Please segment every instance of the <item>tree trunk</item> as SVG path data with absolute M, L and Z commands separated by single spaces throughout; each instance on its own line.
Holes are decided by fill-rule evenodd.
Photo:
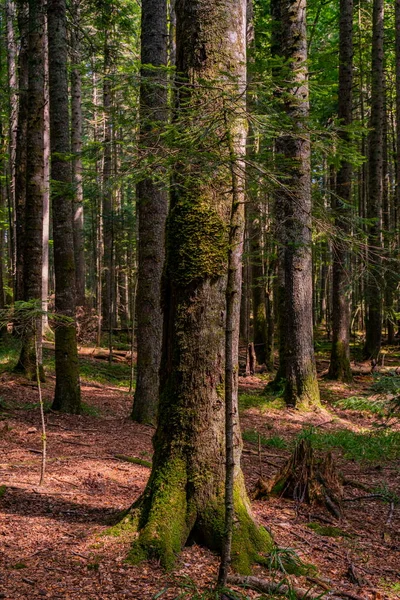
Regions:
M 9 119 L 9 162 L 10 184 L 9 205 L 11 209 L 10 229 L 11 245 L 10 243 L 11 256 L 12 274 L 15 275 L 16 256 L 15 223 L 16 216 L 15 203 L 16 154 L 17 135 L 18 121 L 18 85 L 17 62 L 17 45 L 15 35 L 14 25 L 16 14 L 16 8 L 14 0 L 6 0 L 5 6 L 6 16 L 7 57 L 10 110 Z
M 44 182 L 43 205 L 43 248 L 42 271 L 42 309 L 44 313 L 42 321 L 42 333 L 44 334 L 49 327 L 48 318 L 49 275 L 49 249 L 50 227 L 50 124 L 49 101 L 49 75 L 47 33 L 47 23 L 45 23 L 45 95 L 44 118 Z
M 19 94 L 16 151 L 15 196 L 16 214 L 15 218 L 16 224 L 16 248 L 15 281 L 14 299 L 19 301 L 24 299 L 24 280 L 23 275 L 24 261 L 25 229 L 25 212 L 27 177 L 26 169 L 27 167 L 27 133 L 28 111 L 28 40 L 29 36 L 28 17 L 28 2 L 25 0 L 18 0 L 17 5 L 17 12 L 20 43 L 20 47 L 18 59 L 18 90 Z
M 156 179 L 163 175 L 163 170 L 156 168 L 156 173 L 140 182 L 137 187 L 137 202 L 139 237 L 138 246 L 137 332 L 137 381 L 132 416 L 134 420 L 142 423 L 155 424 L 157 415 L 162 334 L 162 315 L 160 303 L 160 292 L 165 250 L 165 226 L 167 213 L 168 195 L 165 186 Z M 143 65 L 141 73 L 140 108 L 141 129 L 140 134 L 140 142 L 143 158 L 148 160 L 151 153 L 157 155 L 159 143 L 159 132 L 167 117 L 167 79 L 165 68 L 167 61 L 167 0 L 142 0 L 142 21 L 141 60 Z M 145 65 L 152 65 L 151 70 Z
M 40 309 L 42 294 L 43 217 L 44 169 L 44 80 L 45 76 L 44 59 L 44 33 L 45 15 L 44 0 L 29 0 L 28 83 L 28 108 L 26 140 L 28 149 L 26 168 L 26 192 L 23 273 L 24 295 L 24 301 L 35 301 L 35 307 Z M 28 378 L 36 379 L 36 351 L 35 336 L 40 346 L 42 320 L 41 316 L 31 317 L 23 324 L 24 328 L 23 342 L 19 362 L 15 370 L 22 371 Z
M 71 5 L 71 10 L 73 17 L 73 21 L 71 25 L 71 59 L 72 63 L 71 74 L 71 150 L 73 154 L 72 168 L 73 174 L 74 193 L 73 216 L 73 225 L 76 279 L 76 300 L 77 306 L 85 306 L 85 271 L 84 238 L 83 187 L 82 168 L 82 160 L 81 156 L 82 148 L 82 106 L 81 102 L 82 90 L 80 67 L 81 57 L 80 24 L 80 4 L 81 0 L 74 0 Z
M 164 311 L 163 344 L 158 425 L 154 440 L 155 452 L 150 480 L 143 495 L 133 508 L 137 518 L 139 536 L 131 552 L 131 560 L 138 561 L 150 556 L 159 559 L 164 566 L 170 566 L 189 537 L 216 549 L 221 550 L 225 519 L 224 510 L 225 448 L 224 437 L 225 342 L 227 270 L 232 202 L 232 154 L 227 140 L 233 136 L 236 162 L 245 152 L 245 108 L 243 104 L 245 80 L 245 44 L 246 0 L 215 1 L 207 0 L 178 0 L 176 4 L 177 18 L 177 70 L 179 74 L 177 127 L 183 138 L 194 119 L 202 132 L 218 114 L 221 121 L 211 140 L 201 135 L 196 139 L 196 152 L 190 156 L 190 161 L 179 160 L 175 172 L 174 187 L 167 229 L 167 253 L 163 301 Z M 233 565 L 243 572 L 247 572 L 259 553 L 270 549 L 270 534 L 256 526 L 251 515 L 239 462 L 239 432 L 235 430 L 234 526 L 232 548 Z M 234 170 L 241 200 L 244 192 L 243 168 L 235 164 Z M 210 170 L 208 151 L 211 142 L 218 151 L 218 163 Z M 191 137 L 190 145 L 182 150 L 182 159 L 193 146 Z M 237 340 L 238 313 L 232 334 Z M 228 127 L 222 119 L 223 114 L 229 121 Z M 234 248 L 240 255 L 241 244 Z M 236 110 L 231 110 L 234 99 Z M 234 397 L 235 412 L 238 403 Z
M 47 0 L 48 26 L 50 119 L 51 165 L 54 253 L 55 285 L 55 310 L 56 314 L 55 331 L 55 351 L 56 385 L 52 409 L 72 413 L 80 413 L 80 393 L 79 374 L 76 337 L 75 312 L 75 270 L 72 220 L 71 171 L 69 160 L 69 132 L 67 56 L 66 5 L 64 0 Z
M 384 66 L 384 0 L 374 0 L 373 5 L 372 67 L 371 82 L 371 106 L 370 129 L 368 140 L 368 185 L 367 218 L 371 220 L 368 226 L 368 270 L 366 292 L 366 339 L 364 349 L 364 358 L 377 359 L 381 348 L 382 324 L 382 286 L 381 275 L 382 219 L 382 198 L 383 184 L 382 180 L 383 164 L 383 132 Z
M 311 207 L 310 143 L 306 122 L 308 118 L 309 108 L 307 77 L 307 53 L 305 12 L 306 8 L 306 0 L 280 0 L 279 6 L 281 29 L 279 54 L 285 62 L 280 83 L 287 86 L 285 96 L 280 98 L 283 108 L 290 123 L 290 131 L 276 140 L 277 161 L 282 179 L 282 185 L 276 192 L 276 202 L 279 206 L 278 211 L 283 218 L 279 226 L 281 247 L 280 254 L 282 259 L 285 280 L 284 291 L 284 327 L 285 353 L 285 400 L 288 405 L 299 407 L 310 407 L 320 404 L 313 345 L 313 328 L 312 309 L 313 303 L 311 237 Z
M 332 242 L 333 256 L 332 279 L 332 345 L 329 372 L 329 378 L 349 382 L 352 378 L 350 364 L 350 350 L 349 346 L 350 326 L 350 289 L 349 272 L 350 266 L 347 247 L 347 240 L 350 230 L 349 222 L 351 217 L 351 193 L 352 167 L 348 161 L 343 161 L 337 173 L 336 184 L 336 194 L 334 195 L 335 223 L 338 232 Z M 340 0 L 339 83 L 339 98 L 338 115 L 341 126 L 346 127 L 350 126 L 352 122 L 353 43 L 353 0 Z M 340 132 L 341 137 L 344 141 L 349 142 L 349 133 L 345 129 Z
M 102 266 L 103 281 L 102 288 L 102 324 L 110 332 L 114 324 L 113 292 L 112 287 L 114 260 L 114 214 L 112 180 L 112 137 L 114 124 L 112 118 L 113 93 L 112 86 L 112 73 L 113 59 L 110 40 L 112 33 L 111 27 L 112 9 L 111 3 L 105 1 L 102 5 L 104 26 L 104 51 L 103 100 L 104 122 L 103 151 L 102 194 L 103 253 Z

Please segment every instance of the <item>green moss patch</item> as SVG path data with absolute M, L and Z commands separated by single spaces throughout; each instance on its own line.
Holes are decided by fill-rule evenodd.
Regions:
M 312 522 L 307 524 L 308 528 L 313 530 L 316 534 L 327 537 L 332 537 L 336 538 L 343 537 L 351 537 L 351 536 L 339 528 L 334 526 L 325 526 L 320 524 L 316 522 Z

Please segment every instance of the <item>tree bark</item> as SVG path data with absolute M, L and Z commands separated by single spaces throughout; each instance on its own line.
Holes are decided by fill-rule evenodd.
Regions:
M 155 424 L 157 415 L 162 335 L 162 315 L 160 303 L 161 280 L 165 255 L 165 229 L 168 201 L 166 186 L 158 180 L 163 173 L 159 167 L 153 176 L 149 175 L 137 185 L 137 208 L 139 233 L 138 248 L 137 330 L 137 377 L 132 416 L 134 420 L 142 423 Z M 141 68 L 140 115 L 141 122 L 140 139 L 141 152 L 144 160 L 149 160 L 152 153 L 156 161 L 159 150 L 159 131 L 167 117 L 167 75 L 165 69 L 167 62 L 167 0 L 143 0 L 142 7 Z M 151 65 L 151 69 L 145 67 Z
M 306 8 L 306 0 L 280 0 L 279 7 L 281 47 L 278 54 L 285 60 L 280 85 L 286 85 L 285 96 L 280 98 L 290 126 L 290 131 L 276 140 L 277 162 L 280 168 L 281 186 L 276 193 L 276 201 L 282 220 L 279 226 L 281 248 L 279 253 L 282 259 L 285 280 L 284 289 L 284 325 L 285 355 L 285 400 L 288 405 L 299 407 L 311 407 L 319 404 L 319 395 L 314 354 L 312 309 L 313 301 L 311 240 L 311 207 L 310 142 L 307 126 L 309 107 L 307 79 L 307 53 L 305 12 Z
M 366 291 L 366 339 L 364 349 L 364 358 L 377 359 L 381 348 L 382 324 L 382 297 L 381 264 L 382 233 L 383 149 L 384 65 L 384 0 L 374 0 L 373 5 L 372 60 L 371 87 L 371 105 L 370 128 L 368 139 L 368 184 L 367 217 L 370 221 L 368 228 L 368 269 Z
M 337 173 L 336 184 L 336 193 L 334 197 L 333 207 L 335 211 L 335 225 L 337 229 L 337 233 L 332 243 L 333 256 L 332 279 L 332 345 L 329 370 L 329 377 L 333 379 L 348 382 L 352 379 L 350 364 L 350 350 L 349 346 L 350 326 L 350 294 L 351 288 L 349 277 L 350 261 L 349 261 L 346 238 L 350 231 L 352 179 L 352 168 L 349 161 L 342 161 Z M 352 121 L 353 46 L 353 0 L 341 0 L 340 5 L 339 75 L 339 94 L 338 117 L 341 125 L 345 128 L 351 125 Z M 345 129 L 340 131 L 340 136 L 345 142 L 349 142 L 349 132 Z
M 225 519 L 224 501 L 225 457 L 224 429 L 225 351 L 226 306 L 228 251 L 241 252 L 241 244 L 229 248 L 229 228 L 232 210 L 232 155 L 229 149 L 228 136 L 233 135 L 236 160 L 245 153 L 244 107 L 246 2 L 242 0 L 192 0 L 178 0 L 176 4 L 177 18 L 177 72 L 179 76 L 178 91 L 177 130 L 184 135 L 194 118 L 201 132 L 218 114 L 219 124 L 212 140 L 201 135 L 196 139 L 196 150 L 188 161 L 179 159 L 175 172 L 174 186 L 167 228 L 167 253 L 163 299 L 164 315 L 159 417 L 154 442 L 155 452 L 150 480 L 143 495 L 133 509 L 140 534 L 130 554 L 134 562 L 149 557 L 158 558 L 164 566 L 170 566 L 189 537 L 216 549 L 221 550 Z M 234 504 L 235 518 L 232 546 L 233 565 L 243 572 L 248 572 L 258 553 L 270 549 L 270 534 L 256 526 L 252 518 L 239 464 L 240 432 L 235 428 Z M 211 141 L 218 150 L 218 161 L 210 171 L 207 149 Z M 239 165 L 235 165 L 235 175 L 239 178 L 240 197 L 243 202 L 244 184 Z M 237 310 L 232 334 L 236 341 L 239 316 Z M 236 102 L 234 111 L 229 99 L 233 97 Z M 221 115 L 228 116 L 228 128 Z M 193 147 L 191 142 L 183 156 Z M 234 405 L 237 412 L 237 400 L 234 396 Z
M 16 227 L 16 247 L 15 280 L 14 299 L 19 301 L 24 299 L 24 280 L 23 275 L 24 263 L 25 225 L 25 212 L 27 177 L 26 169 L 27 167 L 27 133 L 28 111 L 28 43 L 29 36 L 28 15 L 28 2 L 25 0 L 18 0 L 17 5 L 17 14 L 20 42 L 20 46 L 18 60 L 18 91 L 19 95 L 16 146 L 15 198 L 16 213 L 15 217 Z
M 71 59 L 72 63 L 71 72 L 71 150 L 73 154 L 72 166 L 74 190 L 73 217 L 73 225 L 76 278 L 76 300 L 77 306 L 85 306 L 85 266 L 84 243 L 84 222 L 83 197 L 82 158 L 81 159 L 83 126 L 82 111 L 82 85 L 80 69 L 81 56 L 80 23 L 80 0 L 73 0 L 71 7 L 73 19 L 71 26 Z
M 76 336 L 75 313 L 75 270 L 72 219 L 71 166 L 69 160 L 69 131 L 67 53 L 66 7 L 65 0 L 47 0 L 49 64 L 50 130 L 51 164 L 53 224 L 55 285 L 55 352 L 56 384 L 52 409 L 72 413 L 79 413 L 81 401 Z
M 6 0 L 5 4 L 6 20 L 7 53 L 8 73 L 8 79 L 10 110 L 9 117 L 9 164 L 10 182 L 9 205 L 11 209 L 9 212 L 13 216 L 10 220 L 10 236 L 11 240 L 10 247 L 12 274 L 15 275 L 16 255 L 15 224 L 16 215 L 15 204 L 16 155 L 17 134 L 18 122 L 18 84 L 17 61 L 17 45 L 15 35 L 14 25 L 16 14 L 16 8 L 14 0 Z
M 25 216 L 23 274 L 24 293 L 23 298 L 26 302 L 35 301 L 37 310 L 41 308 L 42 288 L 43 221 L 44 163 L 44 81 L 45 74 L 44 63 L 44 24 L 45 15 L 44 0 L 29 0 L 28 76 L 27 122 L 26 141 L 28 151 L 26 161 L 26 193 Z M 41 344 L 41 333 L 42 319 L 40 315 L 23 323 L 24 331 L 22 348 L 16 370 L 21 371 L 30 379 L 36 379 L 36 346 Z

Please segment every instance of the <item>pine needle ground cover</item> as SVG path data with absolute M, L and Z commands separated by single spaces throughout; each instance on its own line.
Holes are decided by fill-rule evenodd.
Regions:
M 4 353 L 0 385 L 0 533 L 2 541 L 0 593 L 6 598 L 24 599 L 35 597 L 87 599 L 107 597 L 113 599 L 136 598 L 141 600 L 190 598 L 197 600 L 214 600 L 213 588 L 218 567 L 218 556 L 196 544 L 185 548 L 173 572 L 165 573 L 155 561 L 134 566 L 126 562 L 132 539 L 123 530 L 111 535 L 113 524 L 141 493 L 147 481 L 152 454 L 152 427 L 134 424 L 129 418 L 131 399 L 124 384 L 130 366 L 127 362 L 109 366 L 103 359 L 81 358 L 89 364 L 82 385 L 85 410 L 81 417 L 47 412 L 48 440 L 48 462 L 45 486 L 38 488 L 41 436 L 35 385 L 9 372 L 16 354 L 9 350 Z M 343 520 L 338 521 L 326 511 L 277 496 L 253 503 L 253 510 L 261 524 L 272 532 L 277 546 L 263 566 L 255 568 L 255 575 L 281 583 L 313 590 L 315 596 L 325 593 L 321 583 L 328 581 L 350 594 L 370 600 L 398 598 L 400 509 L 399 426 L 394 418 L 345 404 L 346 398 L 362 397 L 366 399 L 390 391 L 375 388 L 393 375 L 362 376 L 350 386 L 321 379 L 324 410 L 310 413 L 286 410 L 274 396 L 265 394 L 265 377 L 241 378 L 241 424 L 244 441 L 242 461 L 247 487 L 251 493 L 262 469 L 264 478 L 273 477 L 285 463 L 299 438 L 310 439 L 316 453 L 331 451 L 344 483 Z M 54 381 L 50 350 L 46 355 L 47 382 L 43 384 L 44 402 L 49 406 L 53 392 Z M 259 592 L 236 589 L 228 594 L 236 600 L 251 600 L 262 597 Z M 358 584 L 351 576 L 352 568 L 356 572 Z

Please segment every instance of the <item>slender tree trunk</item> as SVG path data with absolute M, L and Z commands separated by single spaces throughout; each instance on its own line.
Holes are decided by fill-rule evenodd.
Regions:
M 218 147 L 219 161 L 210 173 L 208 159 L 204 152 L 204 145 L 209 148 L 210 139 L 199 138 L 196 153 L 189 166 L 183 159 L 176 172 L 167 229 L 167 253 L 163 302 L 164 310 L 163 353 L 161 372 L 159 419 L 154 441 L 155 451 L 151 476 L 143 496 L 133 508 L 138 517 L 139 535 L 130 555 L 133 561 L 151 556 L 157 558 L 166 566 L 171 566 L 189 536 L 215 549 L 221 550 L 225 519 L 224 499 L 225 479 L 224 409 L 227 270 L 229 250 L 240 253 L 240 244 L 229 247 L 229 227 L 232 211 L 232 155 L 229 149 L 227 130 L 231 132 L 236 163 L 245 153 L 245 50 L 246 2 L 242 0 L 217 1 L 213 0 L 177 0 L 177 70 L 180 82 L 177 95 L 179 100 L 177 126 L 183 135 L 194 118 L 201 132 L 216 115 L 228 115 L 228 125 L 222 121 L 213 141 Z M 234 566 L 241 571 L 248 572 L 259 551 L 270 549 L 270 538 L 266 531 L 258 528 L 252 519 L 239 464 L 239 432 L 235 430 L 234 502 L 235 524 L 233 531 L 232 554 Z M 244 193 L 241 167 L 235 163 L 234 170 L 242 203 Z M 237 341 L 238 315 L 235 308 L 235 322 L 232 326 L 233 348 Z M 235 112 L 230 103 L 231 94 L 235 96 Z M 233 410 L 238 410 L 234 391 Z M 233 78 L 237 78 L 237 85 L 233 86 Z M 239 105 L 243 113 L 238 115 Z
M 26 192 L 23 271 L 24 301 L 36 301 L 37 309 L 41 309 L 42 289 L 43 224 L 44 163 L 44 102 L 45 56 L 44 52 L 45 18 L 44 0 L 29 0 L 28 83 L 28 101 L 26 142 L 29 149 L 27 153 L 26 174 Z M 40 342 L 41 336 L 42 317 L 39 316 L 32 321 L 32 317 L 24 325 L 23 343 L 19 361 L 16 370 L 21 371 L 30 379 L 36 379 L 36 352 L 35 335 Z
M 160 303 L 161 279 L 164 261 L 164 245 L 168 197 L 165 186 L 156 178 L 162 176 L 163 172 L 160 168 L 155 175 L 142 180 L 137 187 L 137 203 L 139 236 L 138 245 L 137 333 L 137 381 L 132 416 L 138 422 L 155 424 L 157 414 L 162 333 L 162 315 Z M 143 65 L 141 73 L 140 108 L 141 125 L 140 138 L 141 150 L 145 159 L 150 153 L 156 154 L 160 128 L 167 117 L 167 79 L 165 68 L 167 61 L 167 0 L 142 0 L 142 21 L 141 60 Z M 151 70 L 145 65 L 152 65 Z
M 103 156 L 102 185 L 102 210 L 103 232 L 103 259 L 102 263 L 103 279 L 102 306 L 102 318 L 103 328 L 107 328 L 109 333 L 114 325 L 114 307 L 112 303 L 113 258 L 114 250 L 113 246 L 114 238 L 114 214 L 112 180 L 112 134 L 114 125 L 112 121 L 113 92 L 112 87 L 112 57 L 110 40 L 111 36 L 111 17 L 112 5 L 108 0 L 103 3 L 104 39 L 103 109 L 104 113 Z
M 17 62 L 17 47 L 14 26 L 16 14 L 16 8 L 14 0 L 6 0 L 5 6 L 6 14 L 7 59 L 8 65 L 8 73 L 9 95 L 10 106 L 9 125 L 9 162 L 10 184 L 9 204 L 11 209 L 10 213 L 12 217 L 10 224 L 10 241 L 12 273 L 15 277 L 16 253 L 15 218 L 16 218 L 15 203 L 16 156 L 17 133 L 18 123 L 18 85 Z
M 329 378 L 345 381 L 351 381 L 350 354 L 349 342 L 350 330 L 350 293 L 351 287 L 349 277 L 350 264 L 347 247 L 348 243 L 346 239 L 350 233 L 352 167 L 348 161 L 343 161 L 338 169 L 336 181 L 336 192 L 334 196 L 335 224 L 337 232 L 332 244 L 333 256 L 332 281 L 332 345 L 329 372 Z M 346 127 L 350 126 L 352 122 L 353 47 L 353 0 L 341 0 L 340 5 L 339 79 L 339 98 L 338 115 L 341 126 Z M 349 133 L 345 129 L 339 134 L 343 140 L 349 141 Z
M 25 235 L 25 212 L 27 177 L 26 169 L 27 167 L 27 133 L 28 111 L 28 40 L 29 36 L 28 15 L 28 2 L 24 0 L 18 0 L 17 5 L 17 11 L 20 42 L 20 47 L 18 59 L 18 89 L 19 95 L 16 146 L 15 200 L 16 212 L 15 218 L 16 226 L 16 252 L 15 275 L 15 285 L 14 296 L 15 300 L 19 301 L 24 299 L 24 282 L 23 275 Z
M 69 133 L 67 53 L 66 6 L 65 0 L 47 0 L 48 28 L 50 120 L 51 165 L 54 251 L 56 324 L 55 329 L 55 350 L 56 384 L 52 409 L 72 413 L 80 413 L 80 391 L 75 319 L 76 300 L 75 295 L 75 272 L 72 217 L 71 168 L 69 160 Z
M 314 406 L 320 404 L 313 344 L 313 327 L 312 310 L 313 302 L 311 236 L 311 188 L 310 165 L 310 142 L 306 123 L 309 111 L 307 76 L 307 52 L 306 35 L 306 0 L 280 0 L 281 40 L 280 56 L 285 60 L 284 75 L 288 86 L 283 103 L 283 108 L 291 124 L 291 131 L 276 140 L 277 161 L 283 176 L 281 188 L 277 192 L 277 203 L 281 205 L 279 211 L 283 218 L 280 225 L 283 265 L 285 276 L 284 296 L 285 342 L 285 400 L 288 405 L 299 406 Z
M 82 111 L 82 86 L 80 68 L 81 57 L 80 22 L 80 0 L 73 0 L 71 7 L 73 19 L 71 27 L 71 59 L 72 63 L 71 74 L 71 150 L 73 154 L 72 168 L 74 185 L 73 222 L 74 244 L 76 275 L 76 298 L 77 306 L 85 306 L 85 266 L 84 243 L 84 222 L 83 197 L 82 158 L 81 159 L 83 126 Z
M 398 229 L 400 212 L 400 0 L 395 0 L 395 50 L 396 62 L 395 60 L 396 68 L 396 158 L 395 162 L 396 166 L 396 183 L 394 205 L 394 219 L 395 227 Z M 398 242 L 399 236 L 396 236 L 395 244 Z
M 374 0 L 373 5 L 372 69 L 371 82 L 371 106 L 370 129 L 368 140 L 368 186 L 367 217 L 371 222 L 368 227 L 368 271 L 366 293 L 366 339 L 364 349 L 365 358 L 377 359 L 381 348 L 382 322 L 382 290 L 381 267 L 382 230 L 383 152 L 384 64 L 384 0 Z
M 50 124 L 49 91 L 49 75 L 47 33 L 47 20 L 45 23 L 45 94 L 44 117 L 44 182 L 43 205 L 43 249 L 42 272 L 42 308 L 44 312 L 43 317 L 43 329 L 42 333 L 44 334 L 49 326 L 48 321 L 49 272 L 49 249 L 50 227 Z

